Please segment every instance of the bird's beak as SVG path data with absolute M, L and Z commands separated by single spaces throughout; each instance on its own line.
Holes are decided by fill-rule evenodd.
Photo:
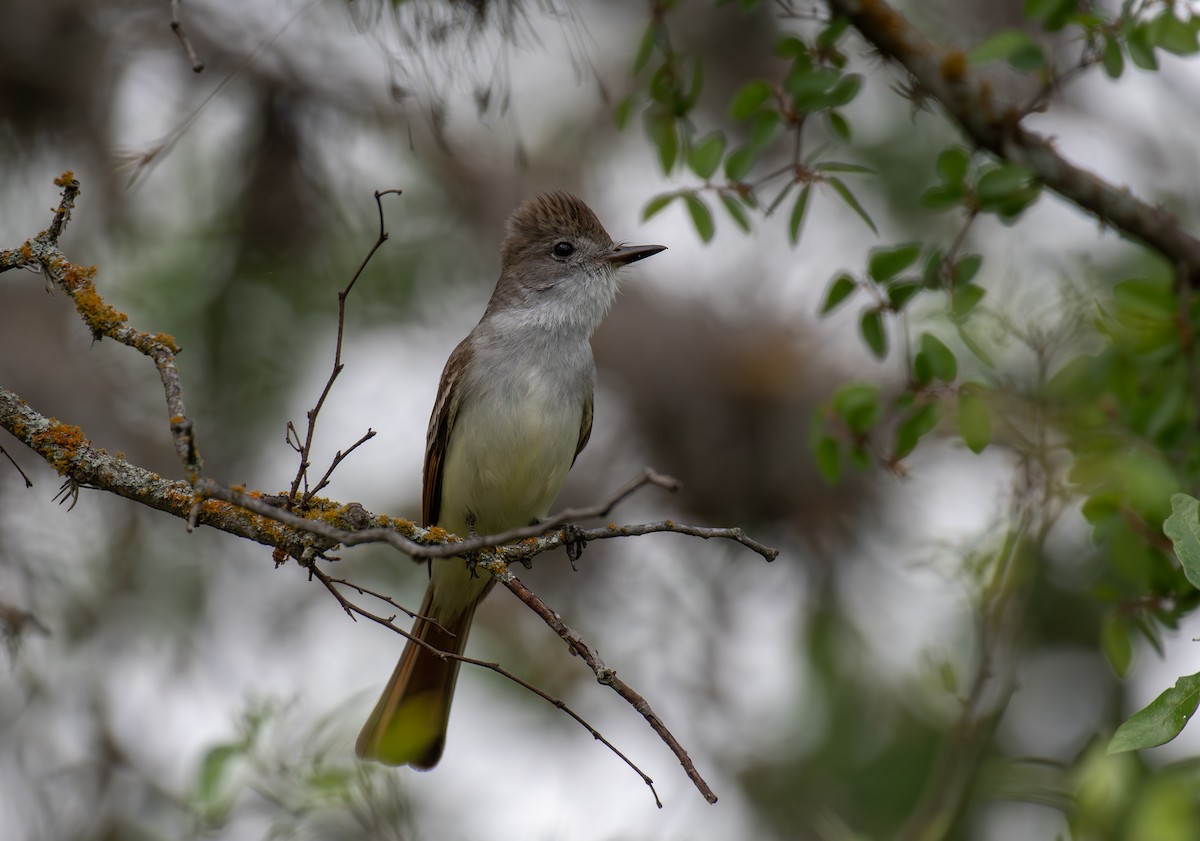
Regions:
M 659 245 L 634 245 L 632 246 L 620 246 L 616 247 L 606 254 L 599 257 L 599 261 L 621 267 L 639 261 L 665 250 L 667 246 Z

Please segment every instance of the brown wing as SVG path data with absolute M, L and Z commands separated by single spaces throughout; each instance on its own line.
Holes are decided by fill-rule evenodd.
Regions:
M 579 454 L 585 447 L 589 441 L 592 429 L 593 413 L 594 392 L 589 392 L 584 403 L 581 421 L 581 426 L 576 450 L 572 462 L 573 465 Z
M 438 390 L 438 396 L 433 409 L 427 433 L 427 445 L 423 471 L 422 522 L 425 526 L 436 525 L 440 516 L 441 496 L 444 464 L 449 437 L 457 407 L 460 379 L 472 352 L 465 338 L 451 354 L 443 371 Z

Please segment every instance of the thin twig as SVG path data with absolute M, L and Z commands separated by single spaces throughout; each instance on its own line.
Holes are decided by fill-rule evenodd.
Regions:
M 192 71 L 200 74 L 204 68 L 204 64 L 199 58 L 191 42 L 183 28 L 180 18 L 180 0 L 171 0 L 172 15 L 171 20 L 171 29 L 180 41 L 192 63 Z
M 514 575 L 509 573 L 499 576 L 500 581 L 565 641 L 573 653 L 581 657 L 593 672 L 598 682 L 611 688 L 644 717 L 650 726 L 675 755 L 689 778 L 707 801 L 712 804 L 717 802 L 717 796 L 701 776 L 686 751 L 642 696 L 617 676 L 616 672 L 605 665 L 595 650 L 574 630 L 565 624 L 558 615 Z
M 346 598 L 335 585 L 341 584 L 383 599 L 386 603 L 399 607 L 391 599 L 341 579 L 335 579 L 322 572 L 315 564 L 308 569 L 313 577 L 317 578 L 335 598 L 346 613 L 352 617 L 357 615 L 382 625 L 424 648 L 436 656 L 487 669 L 496 673 L 538 696 L 569 716 L 589 732 L 592 737 L 603 744 L 637 774 L 650 790 L 658 808 L 663 808 L 652 779 L 594 727 L 562 700 L 548 693 L 504 668 L 499 663 L 481 660 L 442 650 L 396 625 L 393 617 L 384 617 L 370 612 Z M 417 616 L 404 608 L 399 608 L 411 616 Z
M 0 455 L 3 455 L 13 466 L 17 471 L 25 483 L 26 488 L 32 488 L 33 484 L 29 478 L 24 472 L 20 466 L 12 456 L 12 455 L 7 452 L 1 444 L 0 446 Z
M 310 465 L 310 457 L 318 416 L 334 384 L 344 367 L 342 360 L 344 336 L 346 300 L 363 271 L 380 247 L 388 240 L 381 198 L 390 194 L 401 195 L 401 189 L 388 189 L 374 192 L 379 218 L 379 232 L 376 240 L 362 260 L 348 283 L 338 294 L 338 316 L 334 358 L 331 372 L 313 408 L 307 412 L 307 428 L 303 444 L 299 445 L 300 463 L 289 492 L 289 505 L 294 504 L 302 510 L 308 505 L 317 491 L 326 485 L 333 470 L 344 457 L 375 434 L 371 430 L 343 454 L 339 451 L 333 463 L 317 485 L 311 488 L 307 487 L 307 471 Z M 296 498 L 302 482 L 307 488 L 302 498 Z M 289 434 L 295 434 L 295 427 L 288 421 Z

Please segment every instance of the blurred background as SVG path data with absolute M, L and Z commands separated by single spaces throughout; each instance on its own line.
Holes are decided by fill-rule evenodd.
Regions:
M 660 712 L 721 799 L 709 807 L 639 716 L 597 683 L 544 625 L 501 589 L 482 608 L 467 653 L 495 660 L 569 703 L 655 780 L 663 810 L 634 773 L 555 708 L 488 671 L 463 669 L 444 761 L 430 774 L 356 764 L 352 739 L 389 674 L 403 641 L 383 628 L 353 621 L 293 563 L 276 569 L 267 549 L 86 489 L 72 509 L 53 501 L 60 479 L 10 437 L 0 440 L 34 485 L 0 459 L 0 600 L 9 642 L 0 683 L 0 823 L 7 838 L 485 838 L 490 839 L 887 838 L 949 818 L 952 838 L 1197 838 L 1195 739 L 1185 736 L 1148 757 L 1102 755 L 1115 725 L 1195 666 L 1195 623 L 1136 634 L 1136 602 L 1172 588 L 1117 569 L 1146 548 L 1130 538 L 1115 555 L 1079 510 L 1086 484 L 1129 483 L 1129 473 L 1072 475 L 1080 455 L 1037 397 L 1070 355 L 1100 352 L 1097 306 L 1121 277 L 1162 274 L 1162 264 L 1048 194 L 1011 226 L 983 217 L 967 232 L 967 249 L 983 253 L 989 315 L 973 336 L 994 364 L 978 362 L 936 306 L 891 322 L 892 358 L 877 362 L 858 336 L 858 309 L 815 316 L 832 276 L 861 269 L 872 246 L 955 235 L 960 223 L 918 205 L 940 150 L 959 141 L 943 118 L 895 95 L 896 76 L 854 38 L 843 47 L 866 84 L 844 113 L 855 131 L 838 158 L 874 168 L 876 177 L 844 176 L 880 230 L 874 235 L 845 203 L 815 192 L 795 248 L 783 214 L 756 217 L 748 235 L 720 216 L 713 241 L 703 243 L 681 202 L 643 222 L 650 198 L 697 181 L 688 173 L 665 174 L 637 116 L 618 130 L 617 105 L 647 83 L 631 70 L 653 3 L 187 1 L 180 18 L 205 69 L 194 74 L 165 2 L 6 1 L 0 7 L 0 247 L 12 248 L 48 225 L 58 173 L 73 169 L 83 190 L 62 246 L 77 263 L 99 266 L 98 290 L 140 329 L 171 333 L 208 475 L 271 493 L 287 488 L 297 464 L 284 433 L 315 401 L 332 365 L 338 293 L 377 235 L 374 189 L 403 188 L 383 201 L 389 237 L 348 299 L 344 369 L 317 427 L 316 471 L 370 428 L 379 433 L 335 471 L 328 497 L 415 519 L 426 424 L 444 359 L 477 320 L 495 282 L 503 221 L 517 202 L 545 188 L 583 196 L 617 240 L 666 243 L 670 249 L 629 271 L 616 306 L 594 340 L 599 372 L 593 439 L 574 467 L 558 507 L 594 503 L 649 465 L 684 482 L 676 496 L 646 489 L 613 513 L 617 523 L 664 519 L 741 527 L 782 552 L 773 565 L 735 545 L 664 535 L 589 545 L 575 573 L 557 552 L 520 575 Z M 0 381 L 42 414 L 81 426 L 94 444 L 169 477 L 180 476 L 154 367 L 127 348 L 92 340 L 67 298 L 30 273 L 0 277 Z M 1159 73 L 1082 74 L 1029 121 L 1069 157 L 1195 224 L 1199 78 L 1193 63 L 1167 57 Z M 939 334 L 991 396 L 993 443 L 977 456 L 944 423 L 902 462 L 877 458 L 830 486 L 813 463 L 808 424 L 840 386 L 862 380 L 893 394 L 905 386 L 905 335 Z M 675 50 L 704 58 L 705 89 L 691 118 L 702 131 L 726 127 L 729 98 L 749 79 L 779 75 L 773 45 L 784 31 L 815 32 L 824 7 L 686 1 L 666 17 Z M 964 47 L 1021 20 L 1021 3 L 900 4 L 939 43 Z M 426 570 L 388 551 L 346 550 L 331 571 L 418 605 Z M 1134 465 L 1153 527 L 1176 480 L 1157 462 Z M 1020 101 L 1037 92 L 1023 77 L 999 75 L 998 91 Z M 1017 585 L 995 572 L 1024 557 Z M 1043 42 L 1070 60 L 1067 38 Z

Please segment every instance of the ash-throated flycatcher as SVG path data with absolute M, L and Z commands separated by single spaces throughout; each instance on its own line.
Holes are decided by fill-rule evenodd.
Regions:
M 429 427 L 423 475 L 423 522 L 462 536 L 493 534 L 544 519 L 591 432 L 595 368 L 589 339 L 616 297 L 619 268 L 664 250 L 662 245 L 624 246 L 615 244 L 588 205 L 572 195 L 556 191 L 527 200 L 510 216 L 501 248 L 501 274 L 481 321 L 451 354 L 443 372 Z M 422 769 L 434 768 L 442 754 L 459 661 L 442 658 L 409 640 L 383 694 L 357 739 L 358 757 Z M 411 634 L 443 652 L 462 654 L 476 607 L 496 582 L 486 571 L 471 572 L 462 557 L 431 561 L 431 578 Z

